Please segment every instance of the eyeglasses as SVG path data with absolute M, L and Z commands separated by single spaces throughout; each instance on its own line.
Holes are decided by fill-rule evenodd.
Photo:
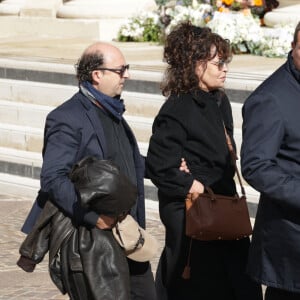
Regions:
M 105 70 L 110 71 L 116 73 L 121 77 L 123 77 L 125 72 L 127 71 L 125 70 L 129 70 L 129 64 L 125 65 L 124 65 L 120 68 L 98 68 L 95 70 Z
M 210 63 L 218 67 L 219 70 L 221 70 L 225 67 L 223 66 L 228 66 L 229 62 L 229 61 L 220 60 L 218 61 L 209 61 Z

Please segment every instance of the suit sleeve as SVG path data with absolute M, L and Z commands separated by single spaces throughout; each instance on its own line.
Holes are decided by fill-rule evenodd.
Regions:
M 95 212 L 85 210 L 80 206 L 73 183 L 70 181 L 69 176 L 70 171 L 76 162 L 77 156 L 77 152 L 80 147 L 81 137 L 81 132 L 79 126 L 75 125 L 80 123 L 80 120 L 75 121 L 71 113 L 59 111 L 56 110 L 48 115 L 46 122 L 45 131 L 43 155 L 43 164 L 41 174 L 41 186 L 42 190 L 48 192 L 52 200 L 65 212 L 79 224 L 83 222 L 92 225 L 96 224 L 98 216 Z
M 300 193 L 300 180 L 290 174 L 280 166 L 279 161 L 283 159 L 280 150 L 284 146 L 285 126 L 285 121 L 275 100 L 271 96 L 266 93 L 257 93 L 248 98 L 243 107 L 243 140 L 241 150 L 241 161 L 242 173 L 247 182 L 255 189 L 269 198 L 280 204 L 288 205 L 291 209 L 300 209 L 300 203 L 299 199 Z

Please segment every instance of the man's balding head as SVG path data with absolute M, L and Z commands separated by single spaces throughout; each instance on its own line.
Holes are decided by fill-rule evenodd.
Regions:
M 92 82 L 92 71 L 96 69 L 104 66 L 104 65 L 113 63 L 114 60 L 119 57 L 124 57 L 120 50 L 116 47 L 108 43 L 104 42 L 97 42 L 92 44 L 86 48 L 79 60 L 76 66 L 76 73 L 79 84 L 85 81 Z

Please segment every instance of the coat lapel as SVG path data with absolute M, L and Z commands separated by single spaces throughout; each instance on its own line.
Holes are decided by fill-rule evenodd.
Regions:
M 90 121 L 95 132 L 104 157 L 105 159 L 107 156 L 107 146 L 102 123 L 97 113 L 96 108 L 92 102 L 85 97 L 83 96 L 79 98 L 86 111 L 87 116 Z

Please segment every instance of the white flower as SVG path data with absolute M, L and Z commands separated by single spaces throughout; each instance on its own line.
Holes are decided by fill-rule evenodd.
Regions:
M 256 44 L 258 54 L 269 57 L 286 57 L 288 53 L 291 49 L 291 43 L 293 39 L 294 26 L 290 25 L 286 26 L 274 28 L 266 28 L 264 31 L 264 35 L 261 40 L 256 42 L 257 46 Z
M 205 26 L 206 24 L 206 17 L 213 12 L 212 6 L 208 4 L 194 4 L 194 6 L 190 6 L 186 7 L 185 6 L 177 5 L 173 8 L 168 8 L 165 13 L 171 17 L 171 21 L 167 28 L 166 29 L 166 34 L 167 34 L 178 24 L 184 21 L 186 21 L 190 20 L 193 25 L 198 26 Z
M 244 42 L 252 41 L 260 39 L 262 36 L 262 31 L 258 21 L 251 16 L 246 16 L 241 13 L 225 13 L 215 12 L 213 19 L 206 25 L 212 29 L 212 31 L 220 35 L 224 38 L 229 39 L 232 44 L 238 45 Z

